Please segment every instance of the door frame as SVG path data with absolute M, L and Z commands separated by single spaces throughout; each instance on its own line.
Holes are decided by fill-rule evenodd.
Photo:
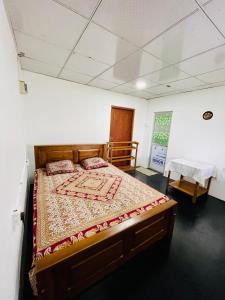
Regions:
M 171 113 L 172 117 L 173 115 L 173 110 L 169 111 L 165 110 L 167 111 L 155 111 L 154 113 L 154 117 L 152 129 L 152 134 L 150 148 L 150 152 L 148 164 L 148 168 L 150 169 L 151 160 L 152 150 L 152 143 L 154 130 L 155 126 L 155 122 L 156 114 L 159 113 Z M 172 118 L 171 116 L 171 121 L 169 131 L 169 135 L 167 149 L 166 156 L 166 160 L 167 158 L 168 147 L 169 144 L 170 134 L 172 122 Z M 164 169 L 162 173 L 156 170 L 152 169 L 152 170 L 162 174 L 164 174 L 165 168 L 164 166 Z
M 132 121 L 131 130 L 131 142 L 133 138 L 133 131 L 134 123 L 135 109 L 133 108 L 123 107 L 119 106 L 111 105 L 110 116 L 110 121 L 109 136 L 109 142 L 110 142 L 111 126 L 112 110 L 113 108 L 126 110 L 134 112 L 133 113 Z

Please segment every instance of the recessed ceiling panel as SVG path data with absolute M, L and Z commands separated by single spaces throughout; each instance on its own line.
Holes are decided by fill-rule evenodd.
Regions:
M 98 2 L 98 0 L 56 0 L 54 1 L 64 5 L 85 17 L 89 18 L 94 10 Z
M 155 94 L 158 94 L 169 93 L 174 90 L 171 86 L 163 85 L 159 85 L 154 87 L 153 87 L 149 89 L 148 88 L 148 92 Z
M 211 1 L 206 5 L 203 8 L 204 10 L 207 14 L 221 31 L 224 35 L 225 37 L 225 1 L 223 0 L 214 0 L 212 1 Z
M 204 5 L 209 3 L 210 2 L 215 0 L 196 0 L 201 6 L 205 6 Z
M 84 28 L 87 22 L 87 20 L 79 15 L 60 5 L 51 0 L 18 0 L 20 1 L 9 0 L 7 4 L 12 22 L 13 28 L 17 30 L 48 42 L 66 49 L 72 49 L 74 45 Z
M 138 89 L 138 85 L 139 83 L 144 84 L 145 88 L 144 86 L 143 90 L 149 88 L 153 86 L 156 86 L 156 83 L 149 80 L 143 77 L 140 77 L 135 80 L 129 82 L 125 84 L 125 85 L 129 86 L 134 89 L 136 90 Z
M 185 20 L 172 28 L 161 36 L 156 39 L 146 46 L 144 49 L 150 53 L 154 54 L 160 58 L 168 61 L 172 63 L 178 62 L 224 43 L 224 39 L 221 35 L 213 25 L 203 13 L 200 11 L 185 19 Z
M 191 89 L 196 87 L 197 86 L 202 85 L 205 83 L 195 78 L 186 78 L 188 79 L 178 80 L 180 81 L 171 82 L 170 84 L 172 88 L 172 89 L 176 90 L 174 89 Z
M 69 50 L 65 50 L 65 49 L 54 46 L 51 44 L 44 42 L 41 40 L 22 33 L 17 31 L 14 31 L 15 35 L 17 46 L 18 53 L 23 52 L 24 53 L 26 57 L 41 61 L 56 66 L 62 66 L 64 63 L 69 53 Z
M 198 79 L 205 81 L 203 82 L 212 83 L 225 81 L 225 69 L 221 69 L 219 70 L 218 70 L 211 72 L 196 76 L 198 77 L 196 78 L 200 78 Z
M 225 67 L 225 46 L 223 46 L 194 57 L 178 64 L 177 66 L 182 70 L 190 74 L 195 75 L 208 72 L 211 71 L 221 68 Z
M 112 91 L 113 91 L 126 94 L 137 91 L 135 90 L 129 86 L 125 84 L 121 85 L 120 85 L 113 88 Z
M 98 78 L 110 81 L 111 82 L 118 84 L 118 85 L 127 82 L 125 81 L 129 81 L 124 78 L 124 76 L 119 75 L 114 72 L 114 68 L 111 68 L 105 72 L 98 77 Z
M 108 71 L 102 74 L 100 77 L 107 80 L 118 83 L 128 82 L 141 76 L 162 68 L 168 64 L 143 51 L 138 51 L 125 59 L 114 66 Z
M 68 69 L 64 69 L 60 76 L 60 78 L 84 84 L 88 83 L 92 78 L 93 77 L 80 73 L 78 73 L 74 71 Z
M 95 79 L 88 84 L 91 86 L 92 86 L 105 89 L 110 89 L 117 85 L 117 84 L 101 79 L 97 78 L 98 79 Z
M 86 74 L 93 77 L 98 75 L 100 73 L 107 69 L 109 67 L 108 65 L 85 56 L 83 56 L 77 53 L 76 53 L 72 55 L 66 65 L 66 68 L 74 70 L 76 72 Z
M 153 94 L 149 93 L 146 91 L 135 91 L 128 94 L 136 97 L 140 97 L 143 98 L 148 99 L 154 96 Z
M 158 71 L 157 71 L 145 76 L 145 78 L 146 78 L 154 82 L 162 84 L 163 83 L 174 81 L 189 77 L 191 76 L 183 72 L 174 66 L 170 66 L 168 67 L 167 67 Z
M 222 82 L 218 82 L 209 84 L 202 85 L 195 88 L 195 90 L 199 90 L 204 89 L 216 87 L 223 86 L 225 85 L 225 81 L 220 81 Z
M 182 1 L 184 0 L 131 0 L 108 0 L 102 2 L 93 19 L 97 23 L 105 27 L 111 31 L 139 46 L 142 46 L 161 33 L 170 26 L 178 21 L 199 7 L 194 0 Z
M 19 59 L 21 60 L 20 61 L 22 69 L 37 73 L 38 73 L 51 76 L 56 77 L 60 69 L 61 68 L 53 65 L 51 65 L 38 61 L 24 57 L 23 57 Z
M 154 98 L 158 98 L 161 97 L 174 95 L 179 93 L 181 91 L 177 90 L 174 90 L 169 92 L 157 94 Z
M 111 65 L 115 64 L 119 60 L 125 57 L 138 49 L 136 47 L 113 34 L 105 30 L 99 26 L 92 23 L 88 27 L 78 44 L 76 48 L 76 52 L 78 52 L 82 54 Z

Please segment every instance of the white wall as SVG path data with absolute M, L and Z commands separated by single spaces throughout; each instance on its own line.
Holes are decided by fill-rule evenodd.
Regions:
M 14 228 L 11 215 L 12 210 L 24 206 L 24 199 L 25 191 L 24 187 L 20 182 L 24 180 L 25 187 L 26 185 L 25 148 L 22 126 L 22 102 L 18 90 L 18 73 L 17 56 L 14 43 L 2 0 L 0 0 L 0 89 L 1 93 L 0 104 L 0 127 L 1 131 L 0 138 L 0 194 L 1 192 L 0 202 L 1 211 L 0 224 L 0 299 L 8 300 L 17 299 L 18 294 L 19 272 L 22 231 L 23 227 L 21 222 Z
M 168 148 L 168 152 L 167 161 L 172 158 L 184 157 L 191 160 L 211 163 L 216 165 L 218 174 L 216 179 L 212 181 L 210 192 L 210 194 L 221 199 L 225 200 L 225 129 L 225 86 L 181 94 L 150 100 L 149 105 L 148 121 L 149 143 L 148 152 L 150 152 L 150 145 L 152 136 L 154 119 L 154 112 L 167 111 L 173 111 L 171 130 Z M 213 111 L 214 115 L 212 119 L 207 121 L 203 120 L 202 115 L 207 110 Z
M 106 143 L 109 139 L 110 121 L 111 105 L 133 108 L 135 109 L 133 139 L 141 143 L 138 155 L 138 163 L 142 165 L 146 163 L 146 151 L 144 141 L 145 121 L 147 113 L 147 101 L 142 99 L 115 93 L 92 87 L 82 85 L 29 72 L 23 71 L 23 77 L 28 85 L 28 94 L 24 96 L 24 106 L 26 117 L 26 132 L 29 155 L 31 164 L 34 168 L 33 153 L 33 145 L 44 144 L 93 143 Z

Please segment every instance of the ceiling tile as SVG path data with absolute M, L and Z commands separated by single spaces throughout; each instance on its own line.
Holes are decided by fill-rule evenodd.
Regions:
M 196 78 L 200 78 L 198 79 L 205 81 L 203 82 L 212 83 L 218 82 L 225 81 L 225 69 L 221 69 L 219 70 L 218 70 L 211 72 L 196 76 L 198 77 Z
M 165 93 L 158 94 L 157 97 L 161 97 L 174 95 L 180 93 L 182 93 L 178 90 L 174 90 L 176 91 L 172 91 Z
M 148 88 L 148 92 L 155 94 L 158 94 L 169 93 L 174 90 L 173 89 L 172 87 L 169 87 L 165 85 L 159 85 L 154 87 L 153 87 L 149 89 Z
M 126 58 L 122 61 L 114 66 L 109 70 L 104 73 L 100 76 L 102 78 L 119 84 L 121 83 L 130 81 L 136 78 L 146 74 L 162 68 L 168 64 L 164 62 L 145 52 L 140 50 Z
M 136 91 L 137 90 L 135 90 L 129 86 L 128 86 L 125 84 L 121 85 L 118 86 L 113 88 L 112 91 L 113 91 L 126 94 Z
M 143 45 L 172 25 L 193 11 L 198 7 L 194 0 L 182 1 L 184 0 L 156 0 L 158 1 L 151 0 L 109 0 L 107 1 L 103 1 L 101 5 L 94 16 L 93 20 L 111 31 L 139 46 Z
M 99 76 L 100 79 L 108 80 L 108 81 L 118 84 L 118 85 L 126 82 L 127 81 L 124 74 L 120 74 L 116 72 L 114 68 L 110 68 L 110 69 Z
M 225 46 L 222 46 L 194 57 L 178 64 L 177 66 L 182 70 L 190 74 L 195 75 L 208 72 L 211 71 L 221 68 L 225 67 Z
M 101 79 L 97 78 L 95 79 L 88 84 L 91 86 L 92 86 L 105 89 L 110 89 L 117 85 L 117 84 Z
M 69 54 L 69 50 L 62 49 L 42 41 L 42 40 L 37 39 L 14 30 L 17 45 L 17 49 L 18 53 L 23 52 L 24 53 L 26 57 L 41 61 L 46 63 L 55 65 L 56 66 L 62 66 L 64 63 Z
M 198 6 L 197 1 L 221 31 L 225 34 L 225 1 L 221 0 L 124 0 L 103 0 L 100 5 L 92 21 L 84 32 L 73 54 L 69 59 L 60 77 L 64 79 L 118 92 L 148 99 L 153 97 L 220 85 L 225 83 L 225 40 L 219 33 Z M 66 60 L 85 27 L 89 18 L 98 4 L 99 0 L 38 0 L 7 0 L 6 3 L 14 30 L 18 52 L 24 52 L 25 56 L 20 59 L 23 69 L 56 77 L 59 73 Z M 143 90 L 136 90 L 136 80 L 146 80 L 147 88 Z M 148 44 L 145 48 L 139 51 L 138 47 Z M 168 66 L 172 63 L 177 65 Z
M 203 6 L 206 4 L 207 4 L 212 1 L 214 0 L 197 0 L 198 3 Z
M 146 86 L 145 89 L 149 88 L 153 86 L 156 86 L 156 83 L 149 80 L 143 77 L 140 77 L 132 81 L 126 83 L 126 84 L 124 85 L 129 86 L 134 89 L 137 90 L 137 83 L 140 82 L 144 82 Z
M 87 22 L 87 20 L 79 15 L 60 5 L 51 0 L 21 0 L 19 1 L 9 0 L 7 5 L 12 22 L 13 28 L 17 30 L 56 45 L 66 49 L 72 49 L 74 45 L 84 28 Z
M 106 64 L 96 61 L 91 58 L 84 56 L 81 55 L 77 53 L 76 53 L 72 55 L 71 56 L 66 65 L 66 69 L 70 69 L 76 72 L 86 74 L 93 77 L 98 75 L 100 73 L 107 69 L 109 66 Z
M 64 69 L 60 76 L 60 78 L 79 83 L 85 84 L 89 82 L 93 77 L 86 75 L 87 74 L 78 73 L 68 69 Z
M 158 95 L 156 95 L 152 94 L 147 100 L 155 99 L 156 98 L 160 96 Z
M 172 28 L 168 31 L 147 45 L 144 49 L 149 52 L 164 60 L 174 63 L 178 62 L 224 43 L 225 41 L 224 39 L 213 25 L 204 14 L 203 12 L 199 11 Z
M 92 57 L 92 58 L 106 63 L 112 65 L 116 63 L 119 60 L 125 57 L 133 52 L 137 50 L 137 48 L 124 40 L 119 38 L 115 35 L 105 30 L 99 26 L 92 23 L 88 27 L 78 44 L 76 48 L 76 52 L 78 52 L 86 56 Z
M 191 89 L 197 86 L 204 84 L 203 82 L 197 79 L 192 77 L 193 78 L 189 78 L 173 82 L 170 83 L 170 85 L 174 90 L 179 89 Z
M 29 58 L 23 57 L 20 59 L 21 66 L 23 70 L 27 70 L 33 72 L 39 73 L 51 76 L 56 77 L 60 69 L 61 68 L 53 65 L 51 65 L 41 62 Z
M 213 83 L 209 84 L 201 85 L 196 87 L 195 90 L 199 90 L 209 88 L 223 86 L 225 85 L 225 81 L 222 81 L 220 82 Z
M 223 0 L 213 0 L 203 7 L 204 10 L 207 14 L 212 20 L 216 25 L 223 33 L 225 36 L 225 21 L 224 23 L 225 17 L 225 1 Z
M 149 93 L 145 91 L 135 91 L 128 94 L 136 97 L 145 98 L 143 99 L 148 99 L 154 96 L 153 95 L 152 93 Z
M 170 67 L 167 67 L 158 71 L 152 73 L 148 75 L 144 76 L 146 78 L 153 81 L 153 82 L 157 82 L 159 84 L 178 80 L 186 78 L 191 76 L 183 72 L 177 68 L 173 66 L 168 66 Z
M 89 18 L 94 10 L 98 2 L 98 0 L 61 0 L 53 0 L 56 2 L 60 3 L 64 5 L 85 17 Z

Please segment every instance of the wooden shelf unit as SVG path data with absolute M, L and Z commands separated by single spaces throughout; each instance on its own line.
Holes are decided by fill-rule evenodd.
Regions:
M 118 166 L 121 170 L 126 171 L 132 171 L 136 169 L 137 156 L 138 146 L 139 143 L 135 141 L 128 141 L 120 142 L 122 141 L 118 142 L 108 142 L 107 145 L 107 158 L 109 162 L 113 164 L 114 163 L 122 162 L 126 161 L 129 162 L 129 165 L 123 166 Z M 119 155 L 115 153 L 117 151 L 128 151 L 131 153 L 129 154 Z M 130 163 L 133 159 L 134 161 L 134 166 L 131 166 Z M 121 145 L 125 144 L 124 145 L 124 146 Z

